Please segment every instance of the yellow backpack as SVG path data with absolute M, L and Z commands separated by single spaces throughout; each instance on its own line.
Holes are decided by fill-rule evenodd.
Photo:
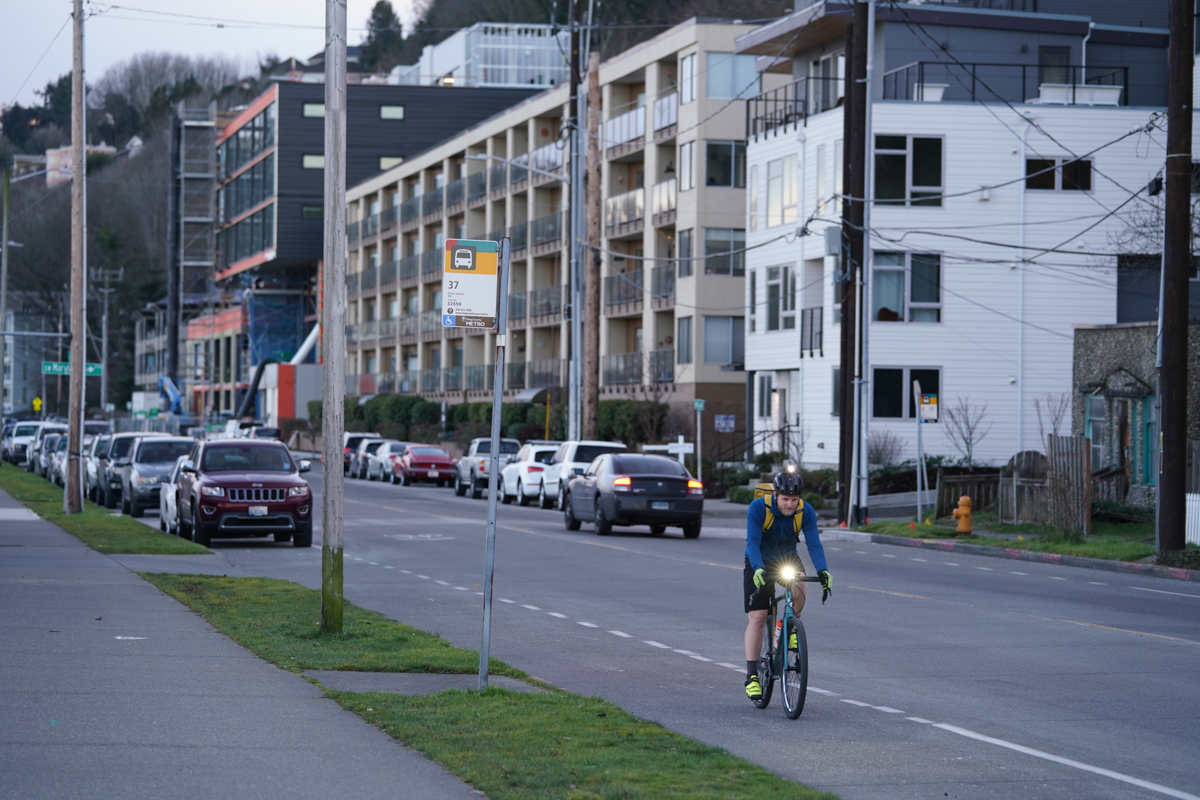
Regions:
M 753 499 L 764 498 L 766 508 L 763 525 L 764 533 L 772 527 L 774 520 L 771 504 L 771 499 L 774 489 L 773 484 L 768 482 L 760 482 L 754 487 Z M 802 499 L 793 518 L 793 526 L 795 535 L 799 538 L 802 532 L 802 520 L 805 503 Z

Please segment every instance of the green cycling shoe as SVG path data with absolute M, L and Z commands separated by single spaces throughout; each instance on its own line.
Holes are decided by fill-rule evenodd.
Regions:
M 750 700 L 755 701 L 761 700 L 763 695 L 761 685 L 758 676 L 756 675 L 746 680 L 745 684 L 745 688 L 747 696 Z

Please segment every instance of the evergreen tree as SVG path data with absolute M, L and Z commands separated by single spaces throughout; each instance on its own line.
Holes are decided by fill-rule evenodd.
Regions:
M 368 23 L 368 33 L 361 45 L 359 61 L 360 69 L 371 72 L 388 71 L 397 63 L 403 44 L 403 34 L 401 24 L 390 1 L 379 0 L 373 8 Z

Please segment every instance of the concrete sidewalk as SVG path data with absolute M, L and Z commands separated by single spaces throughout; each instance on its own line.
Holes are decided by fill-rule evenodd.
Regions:
M 217 632 L 201 618 L 107 556 L 95 552 L 0 492 L 0 637 L 0 742 L 0 797 L 245 798 L 469 798 L 481 796 L 457 778 L 336 705 L 302 677 L 267 664 Z

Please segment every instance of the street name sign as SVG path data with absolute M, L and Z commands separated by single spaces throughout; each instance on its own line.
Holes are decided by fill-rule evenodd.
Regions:
M 448 239 L 445 244 L 442 299 L 442 326 L 447 327 L 461 327 L 495 331 L 498 321 L 500 292 L 499 246 L 497 242 L 478 240 Z
M 705 400 L 701 399 L 694 399 L 694 411 L 702 412 L 705 408 Z
M 61 362 L 43 361 L 41 370 L 42 374 L 51 375 L 70 375 L 70 370 L 69 362 Z M 87 363 L 85 366 L 85 375 L 89 377 L 98 376 L 102 375 L 102 365 L 97 363 Z

